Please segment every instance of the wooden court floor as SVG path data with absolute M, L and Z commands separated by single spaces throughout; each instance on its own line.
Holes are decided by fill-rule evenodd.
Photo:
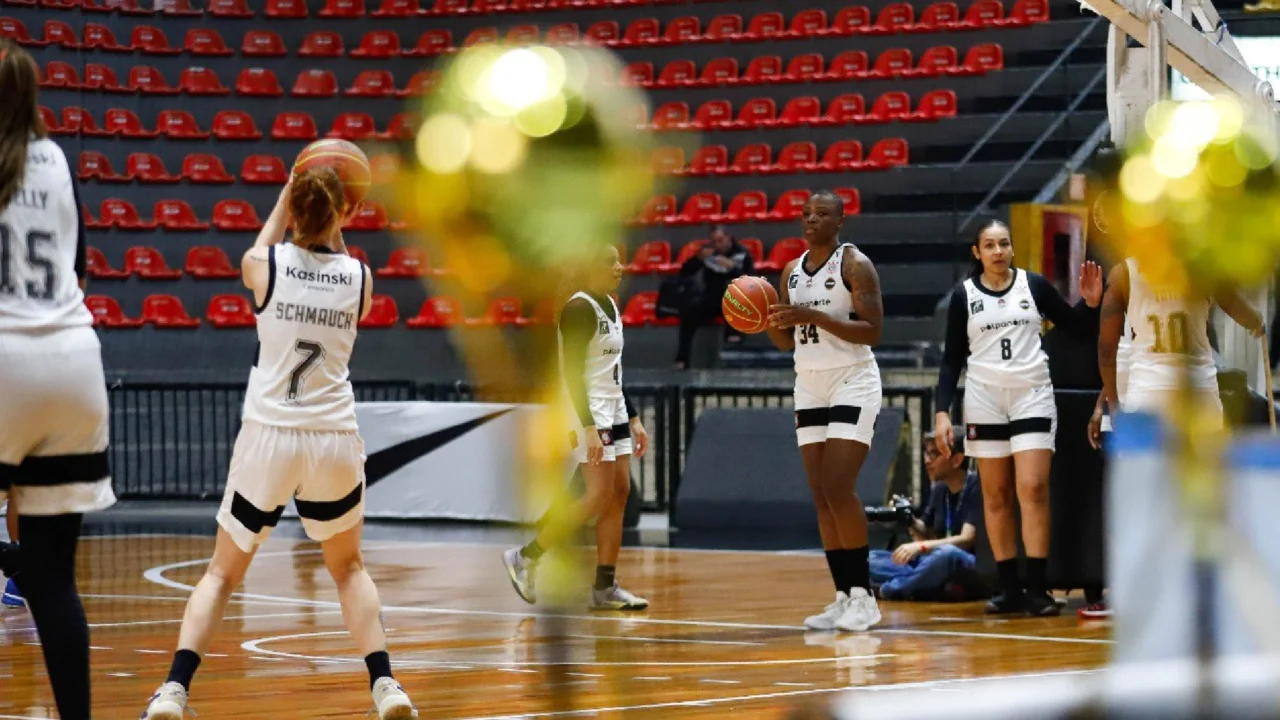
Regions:
M 1082 623 L 1073 615 L 1050 619 L 987 619 L 978 604 L 881 603 L 885 622 L 872 634 L 842 635 L 803 632 L 802 618 L 831 600 L 824 559 L 804 554 L 625 548 L 619 574 L 628 587 L 652 600 L 652 610 L 642 615 L 567 613 L 559 617 L 536 616 L 512 593 L 499 559 L 500 545 L 367 542 L 367 562 L 383 596 L 391 652 L 400 680 L 418 704 L 422 718 L 475 719 L 589 716 L 638 718 L 787 717 L 794 709 L 824 707 L 842 690 L 920 683 L 923 691 L 963 687 L 965 678 L 1052 673 L 1096 668 L 1105 662 L 1110 644 L 1108 626 Z M 344 631 L 334 591 L 313 543 L 283 538 L 271 540 L 259 554 L 193 684 L 192 706 L 201 720 L 280 718 L 362 718 L 370 708 L 365 669 Z M 91 628 L 95 719 L 137 718 L 151 692 L 165 678 L 189 587 L 197 581 L 213 546 L 211 538 L 175 536 L 124 536 L 85 539 L 80 558 L 80 583 Z M 25 609 L 0 611 L 0 718 L 56 718 L 34 631 Z

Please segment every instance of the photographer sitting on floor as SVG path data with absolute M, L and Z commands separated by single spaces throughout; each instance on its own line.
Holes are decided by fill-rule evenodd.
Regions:
M 872 582 L 879 585 L 880 598 L 894 600 L 971 600 L 983 596 L 984 590 L 975 570 L 974 548 L 978 524 L 982 522 L 983 502 L 977 473 L 967 471 L 961 440 L 954 441 L 950 458 L 942 458 L 937 451 L 932 433 L 924 435 L 922 450 L 932 485 L 928 502 L 921 519 L 912 518 L 907 528 L 914 540 L 891 550 L 872 551 L 870 559 Z

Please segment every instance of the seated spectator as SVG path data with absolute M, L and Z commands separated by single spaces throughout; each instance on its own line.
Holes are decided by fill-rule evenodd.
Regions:
M 942 458 L 937 451 L 932 433 L 924 435 L 922 450 L 932 485 L 923 516 L 913 521 L 909 528 L 913 541 L 891 550 L 878 550 L 871 553 L 870 561 L 873 584 L 878 585 L 880 598 L 894 600 L 944 600 L 954 601 L 978 599 L 986 594 L 975 569 L 976 563 L 974 548 L 978 524 L 982 522 L 983 503 L 977 471 L 967 471 L 961 440 L 955 440 L 950 458 Z
M 735 239 L 723 225 L 715 225 L 710 235 L 710 241 L 694 256 L 685 262 L 680 269 L 681 280 L 691 285 L 680 313 L 679 343 L 675 362 L 678 370 L 688 368 L 693 338 L 699 328 L 710 323 L 720 315 L 722 298 L 730 282 L 736 278 L 754 273 L 754 263 L 749 250 Z M 739 342 L 742 336 L 725 325 L 726 341 Z

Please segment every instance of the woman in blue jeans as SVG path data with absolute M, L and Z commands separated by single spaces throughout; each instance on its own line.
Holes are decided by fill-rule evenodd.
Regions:
M 924 437 L 923 449 L 928 474 L 933 484 L 923 517 L 915 520 L 909 530 L 914 540 L 893 550 L 872 551 L 870 559 L 872 580 L 879 585 L 880 596 L 885 599 L 933 599 L 945 596 L 944 590 L 949 584 L 957 582 L 961 573 L 972 576 L 976 560 L 973 552 L 978 524 L 982 522 L 982 500 L 980 484 L 976 473 L 967 472 L 961 440 L 954 440 L 950 457 L 944 458 L 938 453 L 932 434 Z

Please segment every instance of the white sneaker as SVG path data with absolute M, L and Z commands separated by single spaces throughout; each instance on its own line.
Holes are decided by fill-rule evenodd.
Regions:
M 533 605 L 536 601 L 534 583 L 536 564 L 524 557 L 521 553 L 521 548 L 513 548 L 504 552 L 502 559 L 513 587 L 517 593 L 525 602 Z
M 856 587 L 850 590 L 849 599 L 844 612 L 835 622 L 836 629 L 849 632 L 862 632 L 881 621 L 881 614 L 875 599 L 864 588 Z
M 849 598 L 847 594 L 842 591 L 837 591 L 835 601 L 827 606 L 822 613 L 808 617 L 804 621 L 805 627 L 811 630 L 829 631 L 836 629 L 836 620 L 844 614 Z
M 377 680 L 372 689 L 372 698 L 380 720 L 408 720 L 418 717 L 418 713 L 402 687 L 393 677 L 382 677 Z
M 637 596 L 630 592 L 621 588 L 615 583 L 612 587 L 601 590 L 592 588 L 589 610 L 625 610 L 629 611 L 644 610 L 650 606 L 648 600 Z
M 187 699 L 187 690 L 178 682 L 167 682 L 158 688 L 150 700 L 148 708 L 141 716 L 140 720 L 183 720 Z

